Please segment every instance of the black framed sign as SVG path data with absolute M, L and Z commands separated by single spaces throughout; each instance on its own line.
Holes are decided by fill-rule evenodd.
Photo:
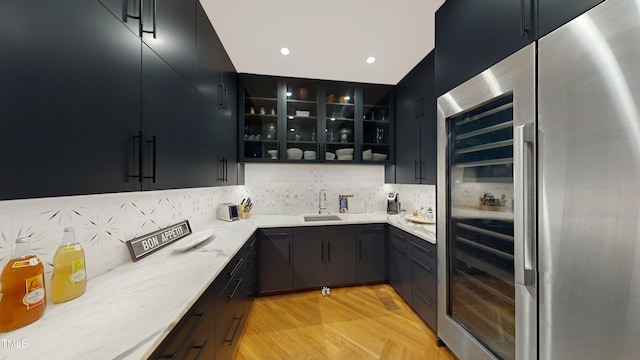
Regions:
M 158 230 L 134 239 L 126 241 L 127 246 L 133 262 L 137 261 L 146 256 L 192 233 L 188 220 L 186 220 L 163 229 Z

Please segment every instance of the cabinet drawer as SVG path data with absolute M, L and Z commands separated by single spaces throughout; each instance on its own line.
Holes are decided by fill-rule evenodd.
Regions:
M 436 330 L 436 303 L 433 297 L 429 296 L 422 291 L 418 288 L 414 286 L 413 293 L 413 308 L 418 315 L 434 330 Z
M 182 358 L 182 354 L 188 351 L 190 347 L 199 345 L 195 344 L 200 338 L 194 340 L 194 336 L 200 329 L 206 321 L 211 321 L 209 312 L 213 312 L 213 309 L 208 309 L 204 300 L 200 299 L 179 322 L 151 357 L 153 359 L 169 359 Z
M 389 237 L 390 241 L 403 247 L 408 247 L 409 245 L 409 235 L 406 233 L 398 229 L 391 227 L 390 226 Z
M 426 294 L 434 297 L 436 286 L 436 275 L 435 268 L 429 265 L 425 264 L 414 257 L 412 257 L 412 269 L 413 281 L 414 287 L 417 287 L 423 290 Z
M 436 252 L 436 246 L 426 241 L 420 239 L 414 236 L 411 242 L 412 246 L 413 256 L 417 258 L 425 263 L 433 263 L 435 266 Z
M 293 235 L 293 229 L 291 228 L 270 228 L 266 229 L 262 229 L 260 230 L 262 235 L 267 238 L 272 239 L 292 239 Z

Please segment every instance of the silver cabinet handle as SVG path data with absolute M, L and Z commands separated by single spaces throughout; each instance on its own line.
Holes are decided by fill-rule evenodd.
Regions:
M 515 265 L 515 272 L 516 282 L 523 285 L 528 286 L 535 284 L 535 266 L 534 229 L 534 211 L 533 206 L 535 203 L 533 196 L 533 190 L 534 180 L 533 176 L 534 156 L 534 128 L 533 124 L 527 124 L 516 127 L 514 143 L 514 153 L 516 161 L 514 165 L 516 177 L 514 187 L 515 191 L 514 222 L 515 241 L 514 245 Z

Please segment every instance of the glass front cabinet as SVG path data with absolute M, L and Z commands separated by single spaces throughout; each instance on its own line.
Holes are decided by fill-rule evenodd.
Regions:
M 241 75 L 241 115 L 239 159 L 245 162 L 270 162 L 379 163 L 388 164 L 393 162 L 393 86 L 361 84 L 302 79 L 293 79 L 254 75 Z

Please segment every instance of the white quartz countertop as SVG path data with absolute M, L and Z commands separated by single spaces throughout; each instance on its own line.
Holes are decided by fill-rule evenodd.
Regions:
M 435 244 L 435 225 L 416 224 L 407 220 L 404 215 L 391 215 L 382 212 L 366 214 L 338 214 L 340 221 L 325 221 L 305 222 L 302 215 L 291 216 L 273 215 L 254 216 L 250 219 L 228 223 L 216 220 L 211 222 L 206 228 L 193 229 L 194 233 L 207 229 L 213 230 L 215 238 L 185 252 L 179 252 L 169 246 L 136 262 L 128 263 L 98 277 L 88 280 L 87 290 L 83 296 L 63 304 L 48 303 L 44 316 L 35 323 L 8 333 L 0 333 L 0 359 L 146 359 L 155 349 L 206 289 L 257 228 L 337 225 L 373 223 L 388 223 Z

